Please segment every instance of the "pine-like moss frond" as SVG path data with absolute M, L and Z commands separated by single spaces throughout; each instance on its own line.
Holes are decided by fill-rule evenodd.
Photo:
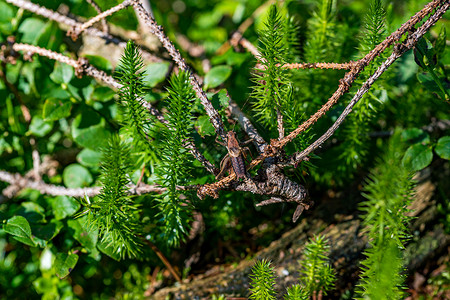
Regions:
M 319 235 L 310 240 L 305 247 L 304 256 L 305 256 L 302 262 L 302 268 L 300 271 L 300 281 L 310 297 L 318 294 L 321 290 L 325 295 L 334 285 L 335 277 L 334 272 L 328 261 L 327 253 L 329 248 L 327 241 L 323 236 Z
M 284 297 L 284 300 L 309 300 L 310 298 L 308 291 L 301 287 L 299 284 L 294 284 L 296 285 L 290 286 L 291 287 L 287 288 L 287 292 Z
M 169 96 L 166 101 L 167 105 L 167 112 L 166 117 L 169 123 L 162 131 L 162 137 L 161 142 L 162 146 L 160 155 L 161 161 L 160 173 L 163 183 L 161 184 L 167 188 L 167 192 L 159 197 L 161 213 L 160 215 L 163 223 L 165 234 L 165 238 L 170 245 L 176 245 L 186 236 L 192 208 L 190 203 L 184 199 L 180 199 L 180 193 L 177 191 L 176 186 L 185 184 L 189 174 L 189 166 L 192 160 L 190 155 L 184 146 L 190 137 L 192 126 L 192 118 L 191 114 L 192 108 L 195 98 L 195 94 L 189 82 L 189 78 L 188 74 L 184 72 L 180 72 L 177 76 L 172 76 L 168 90 Z
M 339 159 L 342 163 L 340 169 L 343 173 L 347 173 L 347 177 L 351 178 L 354 172 L 365 161 L 369 147 L 369 133 L 371 129 L 372 121 L 376 114 L 376 109 L 379 99 L 383 97 L 384 91 L 379 81 L 372 86 L 372 90 L 363 97 L 355 106 L 344 128 L 345 136 L 345 141 L 341 147 L 342 150 Z M 381 0 L 373 0 L 370 5 L 364 21 L 363 30 L 360 39 L 360 50 L 364 56 L 384 39 L 386 32 L 386 14 Z M 383 55 L 381 55 L 365 69 L 360 78 L 355 83 L 362 84 L 368 76 L 370 76 L 375 70 L 379 61 L 383 59 Z
M 286 59 L 287 62 L 293 62 L 297 61 L 300 54 L 300 47 L 299 32 L 300 28 L 295 18 L 291 16 L 287 16 L 284 28 L 285 32 L 285 37 L 287 50 Z
M 374 300 L 381 299 L 403 299 L 404 294 L 401 287 L 405 278 L 402 275 L 403 268 L 402 264 L 401 253 L 395 241 L 387 239 L 369 249 L 364 252 L 367 258 L 362 263 L 362 279 L 363 281 L 358 288 L 361 288 L 358 299 L 369 299 Z
M 401 141 L 400 135 L 397 131 L 391 138 L 385 153 L 378 161 L 376 168 L 372 172 L 365 187 L 365 200 L 360 207 L 365 214 L 363 222 L 370 239 L 370 247 L 364 254 L 368 257 L 362 262 L 364 266 L 358 296 L 362 299 L 401 299 L 403 278 L 401 274 L 402 266 L 402 259 L 400 250 L 403 246 L 403 242 L 408 238 L 407 229 L 408 218 L 405 214 L 411 198 L 412 190 L 411 173 L 400 163 L 404 152 L 404 146 Z
M 131 169 L 131 164 L 129 160 L 130 154 L 129 148 L 125 144 L 121 142 L 119 136 L 112 136 L 108 146 L 103 152 L 101 168 L 101 182 L 103 186 L 97 200 L 86 206 L 89 212 L 88 219 L 88 223 L 91 228 L 97 228 L 102 237 L 102 241 L 106 243 L 108 247 L 112 247 L 113 251 L 123 258 L 126 256 L 131 257 L 137 257 L 142 251 L 142 242 L 139 236 L 142 230 L 142 225 L 140 224 L 139 209 L 137 205 L 133 203 L 132 199 L 127 193 L 127 189 L 126 185 L 130 182 L 128 173 Z
M 275 283 L 275 278 L 274 269 L 271 265 L 270 261 L 264 259 L 260 261 L 257 261 L 252 269 L 252 274 L 250 275 L 251 283 L 250 282 L 251 288 L 250 287 L 251 294 L 249 299 L 260 300 L 269 300 L 276 299 L 276 293 L 274 289 Z
M 119 91 L 120 104 L 122 105 L 123 121 L 125 132 L 132 140 L 135 148 L 133 152 L 140 152 L 144 154 L 150 150 L 150 139 L 149 137 L 151 116 L 141 103 L 145 94 L 145 87 L 143 81 L 143 60 L 137 46 L 131 41 L 129 41 L 121 58 L 116 75 L 122 86 Z
M 272 5 L 269 10 L 268 17 L 263 30 L 259 34 L 261 59 L 261 63 L 265 68 L 256 72 L 253 80 L 256 84 L 253 91 L 252 96 L 254 99 L 254 108 L 260 121 L 267 126 L 276 127 L 277 109 L 282 110 L 285 101 L 285 97 L 288 91 L 289 82 L 286 71 L 279 66 L 284 64 L 289 54 L 286 36 L 286 21 L 279 12 L 276 5 Z
M 308 37 L 305 48 L 305 60 L 308 62 L 314 62 L 331 61 L 335 58 L 332 54 L 336 52 L 333 48 L 334 48 L 336 41 L 336 31 L 335 33 L 336 26 L 335 22 L 336 6 L 336 0 L 321 0 L 313 14 L 313 15 L 308 21 Z
M 364 22 L 364 30 L 360 39 L 360 50 L 364 55 L 371 50 L 383 40 L 384 40 L 386 33 L 386 12 L 384 8 L 381 0 L 373 0 L 370 5 L 368 12 L 365 17 Z

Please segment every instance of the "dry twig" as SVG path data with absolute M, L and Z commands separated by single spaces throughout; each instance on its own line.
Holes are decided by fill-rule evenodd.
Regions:
M 14 197 L 17 193 L 26 188 L 37 190 L 42 194 L 54 196 L 68 196 L 81 198 L 85 196 L 93 197 L 100 193 L 101 187 L 71 188 L 46 183 L 40 180 L 33 179 L 33 176 L 23 176 L 17 173 L 15 174 L 0 170 L 0 181 L 6 182 L 10 184 L 11 189 L 5 189 L 3 192 L 4 196 L 10 198 Z M 166 188 L 156 185 L 150 185 L 141 183 L 138 187 L 130 183 L 128 193 L 131 195 L 141 195 L 151 193 L 161 193 L 167 190 Z M 192 186 L 177 186 L 176 188 L 181 191 L 198 189 L 196 185 Z
M 36 14 L 42 16 L 47 19 L 52 20 L 60 24 L 64 24 L 70 28 L 82 26 L 82 23 L 63 15 L 59 13 L 25 0 L 4 0 L 11 4 Z M 90 27 L 85 30 L 87 34 L 98 37 L 104 40 L 108 43 L 114 43 L 122 48 L 126 48 L 126 44 L 123 40 L 112 35 L 107 32 L 104 32 L 94 27 Z M 146 61 L 153 62 L 159 62 L 163 61 L 162 59 L 142 49 L 141 48 L 141 53 L 143 57 Z
M 264 140 L 250 121 L 240 109 L 237 104 L 233 101 L 227 91 L 227 95 L 229 100 L 229 104 L 228 108 L 231 113 L 238 122 L 243 129 L 252 140 L 259 153 L 263 153 L 267 145 L 266 141 Z
M 124 0 L 124 1 L 116 6 L 115 6 L 110 9 L 100 13 L 99 14 L 88 21 L 84 23 L 73 26 L 67 33 L 68 37 L 69 36 L 75 41 L 82 32 L 96 23 L 103 20 L 107 17 L 131 5 L 131 1 L 129 0 Z
M 86 2 L 90 4 L 96 11 L 98 14 L 102 13 L 102 11 L 98 4 L 93 0 L 86 0 Z M 107 23 L 105 19 L 102 19 L 101 21 L 102 27 L 102 31 L 105 33 L 109 33 L 109 28 Z

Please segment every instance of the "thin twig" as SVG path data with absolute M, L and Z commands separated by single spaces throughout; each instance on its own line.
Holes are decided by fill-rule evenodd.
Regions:
M 123 86 L 116 80 L 102 71 L 97 69 L 88 63 L 85 59 L 81 58 L 79 60 L 75 60 L 59 53 L 49 50 L 28 44 L 16 43 L 11 47 L 16 51 L 24 51 L 27 55 L 31 55 L 35 53 L 41 56 L 44 56 L 49 58 L 69 65 L 73 67 L 78 75 L 86 74 L 86 75 L 90 76 L 116 90 L 120 89 Z M 187 141 L 185 146 L 189 151 L 210 173 L 214 174 L 218 173 L 218 171 L 213 164 L 206 159 L 198 150 L 195 146 L 192 141 Z M 169 124 L 159 110 L 155 108 L 148 101 L 140 101 L 141 105 L 145 108 L 163 124 Z
M 69 36 L 75 41 L 82 32 L 93 25 L 99 21 L 103 20 L 107 17 L 115 13 L 116 12 L 126 8 L 131 5 L 131 1 L 129 0 L 124 0 L 123 2 L 103 12 L 92 18 L 88 21 L 79 25 L 72 27 L 72 29 L 67 32 L 68 37 Z
M 62 195 L 76 197 L 84 197 L 85 195 L 92 196 L 97 195 L 100 191 L 101 187 L 85 188 L 68 188 L 45 183 L 41 181 L 37 181 L 33 179 L 28 179 L 24 177 L 19 174 L 14 174 L 4 171 L 0 170 L 0 180 L 11 184 L 16 186 L 20 189 L 27 188 L 34 189 L 40 191 L 40 193 L 54 196 L 58 196 Z M 4 195 L 9 197 L 12 195 Z
M 59 196 L 82 197 L 86 196 L 92 197 L 99 194 L 102 187 L 71 188 L 46 183 L 40 180 L 37 180 L 32 177 L 23 176 L 17 173 L 14 174 L 6 171 L 0 170 L 0 181 L 7 182 L 14 186 L 19 191 L 26 188 L 37 190 L 42 194 L 54 196 Z M 141 183 L 138 187 L 133 184 L 129 186 L 128 194 L 133 195 L 141 195 L 151 193 L 162 193 L 167 189 L 158 185 L 150 185 Z M 183 191 L 190 190 L 194 190 L 198 188 L 195 184 L 191 186 L 176 186 L 177 190 Z M 10 198 L 15 195 L 7 194 L 6 197 Z
M 283 120 L 283 116 L 279 108 L 277 106 L 276 110 L 277 116 L 277 129 L 279 134 L 279 138 L 278 139 L 280 140 L 285 137 L 284 136 L 285 132 Z
M 356 63 L 357 62 L 349 61 L 351 62 L 343 63 L 329 63 L 325 62 L 313 63 L 288 63 L 281 66 L 282 68 L 289 69 L 335 69 L 339 70 L 348 69 L 348 70 L 353 68 Z
M 223 141 L 226 141 L 226 136 L 225 129 L 220 116 L 207 97 L 193 73 L 184 60 L 179 52 L 174 46 L 173 44 L 163 31 L 162 26 L 158 25 L 148 12 L 144 8 L 139 0 L 131 0 L 135 9 L 138 13 L 149 29 L 160 41 L 179 68 L 187 72 L 189 72 L 190 80 L 192 86 L 210 119 L 210 120 L 216 131 Z
M 168 260 L 157 246 L 148 240 L 144 238 L 143 239 L 148 246 L 152 249 L 161 260 L 175 279 L 179 282 L 181 282 L 181 278 L 172 266 Z
M 259 51 L 256 46 L 254 46 L 251 42 L 246 39 L 242 37 L 241 38 L 239 41 L 239 44 L 248 51 L 259 61 L 263 62 L 264 60 L 264 59 Z
M 33 169 L 33 176 L 35 180 L 41 180 L 40 171 L 40 165 L 41 165 L 40 161 L 40 157 L 39 153 L 36 148 L 36 142 L 35 138 L 31 138 L 30 141 L 30 143 L 33 149 L 32 151 Z
M 270 0 L 268 1 L 267 1 L 261 5 L 243 22 L 241 24 L 238 28 L 232 35 L 230 39 L 223 44 L 222 45 L 216 52 L 216 54 L 221 55 L 227 51 L 230 47 L 230 45 L 236 47 L 245 32 L 253 23 L 256 18 L 264 12 L 267 7 L 268 6 L 275 2 L 274 0 Z
M 237 104 L 233 101 L 227 91 L 227 95 L 229 100 L 229 104 L 228 108 L 231 113 L 250 138 L 252 139 L 259 153 L 264 152 L 267 145 L 266 141 L 264 140 L 250 121 L 240 109 Z
M 98 14 L 102 13 L 102 11 L 98 4 L 93 0 L 86 0 L 86 2 L 90 4 L 96 11 Z M 102 31 L 105 33 L 109 33 L 109 28 L 105 18 L 101 20 L 102 27 Z
M 46 18 L 54 21 L 60 24 L 64 24 L 70 28 L 81 26 L 84 24 L 73 19 L 63 15 L 59 13 L 25 0 L 4 0 L 7 2 L 16 6 L 24 9 Z M 117 45 L 122 48 L 126 48 L 126 42 L 106 32 L 104 32 L 94 27 L 90 27 L 85 30 L 87 34 L 98 37 L 104 40 L 108 43 L 113 43 Z M 146 61 L 153 62 L 160 62 L 164 60 L 142 49 L 140 49 L 141 54 Z
M 142 0 L 142 4 L 145 10 L 154 18 L 154 16 L 150 1 L 148 0 Z M 135 14 L 138 20 L 139 24 L 139 30 L 141 33 L 145 33 L 145 27 L 146 29 L 144 22 L 136 12 L 135 10 Z
M 22 113 L 24 119 L 28 124 L 31 120 L 31 115 L 28 108 L 23 102 L 21 97 L 19 91 L 15 85 L 11 84 L 7 78 L 6 73 L 6 64 L 3 60 L 0 64 L 0 78 L 4 83 L 8 89 L 12 92 L 16 100 L 19 102 Z

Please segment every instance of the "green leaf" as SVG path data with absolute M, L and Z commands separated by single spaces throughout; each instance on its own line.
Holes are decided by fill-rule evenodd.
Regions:
M 418 66 L 414 61 L 413 56 L 415 55 L 410 51 L 403 55 L 404 59 L 399 62 L 398 67 L 398 72 L 397 72 L 400 83 L 405 83 L 416 76 L 419 67 Z
M 82 245 L 89 250 L 95 249 L 98 239 L 98 230 L 94 229 L 89 230 L 86 227 L 87 218 L 86 216 L 73 220 L 72 219 L 67 221 L 68 226 L 76 232 L 72 236 Z
M 62 229 L 63 225 L 62 223 L 56 220 L 52 220 L 52 222 L 45 224 L 33 224 L 33 227 L 34 239 L 39 246 L 43 248 L 46 247 L 48 241 L 52 240 L 60 231 Z
M 213 135 L 215 131 L 214 127 L 212 125 L 208 116 L 200 116 L 196 121 L 196 127 L 198 127 L 198 133 L 203 137 L 206 135 Z
M 52 211 L 55 216 L 56 220 L 60 220 L 72 215 L 79 210 L 80 206 L 79 202 L 73 198 L 72 197 L 64 196 L 56 196 L 58 197 L 51 198 L 48 200 L 52 208 Z
M 108 140 L 110 136 L 110 132 L 104 128 L 104 125 L 99 116 L 92 112 L 83 112 L 82 114 L 78 115 L 72 123 L 71 129 L 74 140 L 81 146 L 95 150 L 100 150 L 100 148 L 106 145 Z
M 78 164 L 71 164 L 64 169 L 63 174 L 63 180 L 65 185 L 70 188 L 77 188 L 89 186 L 93 181 L 93 178 L 89 171 L 84 167 Z
M 14 18 L 16 14 L 13 8 L 9 5 L 3 2 L 0 2 L 0 31 L 5 34 L 7 35 L 11 34 L 13 29 L 12 22 L 11 22 L 13 18 Z
M 68 100 L 62 100 L 54 98 L 50 98 L 45 101 L 43 109 L 43 117 L 44 121 L 55 121 L 69 116 L 72 106 L 72 102 Z
M 229 99 L 228 98 L 225 90 L 220 90 L 219 92 L 215 94 L 211 97 L 211 101 L 214 107 L 215 108 L 219 110 L 219 109 L 223 109 L 228 107 L 229 103 Z
M 434 46 L 436 53 L 438 62 L 441 58 L 442 54 L 446 53 L 445 52 L 446 42 L 447 39 L 446 30 L 445 26 L 442 26 L 437 39 L 436 38 Z
M 85 129 L 79 130 L 74 130 L 73 133 L 74 140 L 81 146 L 95 150 L 98 150 L 105 145 L 111 133 L 101 125 L 96 125 Z
M 55 262 L 54 263 L 54 267 L 56 271 L 56 275 L 61 279 L 67 276 L 73 269 L 77 263 L 78 259 L 78 255 L 71 253 L 73 254 L 62 253 L 58 253 L 56 256 Z
M 450 160 L 450 136 L 443 136 L 445 137 L 441 137 L 438 141 L 435 148 L 435 152 L 442 158 L 449 160 Z
M 416 63 L 421 67 L 425 69 L 429 67 L 434 67 L 435 63 L 436 63 L 434 59 L 435 50 L 433 49 L 432 45 L 428 39 L 424 37 L 422 37 L 419 41 L 414 49 L 414 58 Z
M 22 35 L 21 42 L 26 43 L 31 43 L 31 44 L 35 43 L 37 37 L 40 31 L 42 31 L 45 26 L 45 22 L 39 19 L 35 18 L 26 18 L 21 24 L 18 30 Z
M 438 85 L 435 81 L 430 73 L 429 73 L 421 72 L 423 73 L 418 73 L 417 76 L 418 81 L 428 90 L 432 92 L 439 92 L 440 90 Z
M 62 34 L 60 29 L 56 22 L 50 21 L 46 24 L 46 25 L 41 31 L 36 41 L 37 46 L 47 49 L 55 51 L 58 51 L 60 46 L 62 42 Z
M 115 93 L 113 90 L 108 87 L 102 86 L 100 86 L 95 89 L 91 97 L 92 97 L 93 100 L 98 101 L 105 102 L 110 100 L 114 97 Z
M 211 59 L 211 63 L 214 65 L 225 63 L 226 65 L 239 67 L 241 65 L 252 57 L 251 54 L 247 53 L 238 53 L 231 50 L 220 56 L 216 56 L 212 58 Z
M 81 164 L 87 167 L 98 167 L 100 164 L 101 157 L 102 155 L 100 151 L 96 151 L 86 148 L 81 151 L 77 156 L 77 161 Z
M 211 68 L 211 70 L 206 74 L 205 79 L 204 86 L 205 84 L 205 90 L 216 87 L 223 83 L 231 75 L 232 69 L 231 67 L 227 66 L 218 66 Z
M 112 65 L 109 60 L 103 57 L 94 55 L 87 55 L 83 56 L 87 59 L 88 59 L 89 63 L 97 68 L 107 72 L 112 71 L 113 68 Z
M 64 63 L 60 63 L 59 61 L 55 62 L 55 67 L 49 77 L 54 82 L 58 84 L 66 83 L 66 84 L 70 82 L 70 81 L 73 77 L 74 73 L 74 71 L 72 67 Z
M 169 63 L 165 62 L 161 63 L 153 63 L 148 65 L 145 69 L 144 82 L 146 86 L 152 87 L 156 86 L 159 83 L 165 80 L 169 69 Z
M 41 206 L 33 202 L 26 202 L 22 203 L 19 209 L 16 213 L 18 215 L 22 216 L 27 219 L 28 222 L 35 223 L 45 221 L 45 217 L 44 210 Z
M 34 281 L 33 282 L 33 286 L 39 294 L 45 294 L 45 298 L 43 296 L 42 299 L 59 299 L 60 298 L 58 292 L 58 278 L 54 277 L 40 277 Z
M 408 141 L 412 143 L 420 143 L 427 144 L 430 142 L 430 138 L 428 134 L 422 130 L 418 128 L 411 128 L 404 130 L 401 134 L 401 139 L 404 141 Z
M 119 261 L 121 257 L 120 258 L 120 253 L 116 251 L 115 250 L 113 246 L 104 241 L 99 241 L 101 242 L 97 244 L 97 248 L 103 253 L 117 261 Z
M 28 222 L 24 217 L 20 216 L 14 216 L 8 220 L 6 224 L 3 226 L 3 230 L 7 233 L 11 234 L 15 239 L 27 245 L 35 247 L 36 245 L 32 235 L 30 226 Z
M 433 155 L 431 148 L 429 146 L 421 144 L 414 144 L 408 148 L 403 158 L 402 162 L 405 167 L 413 171 L 417 171 L 423 169 L 431 163 Z
M 29 132 L 34 135 L 38 137 L 42 137 L 44 136 L 52 130 L 53 124 L 52 122 L 47 122 L 43 120 L 40 116 L 36 115 L 32 118 L 32 120 L 29 128 Z
M 43 83 L 45 86 L 43 91 L 42 92 L 41 96 L 44 98 L 49 98 L 66 99 L 70 99 L 71 95 L 67 89 L 62 89 L 64 88 L 60 85 L 56 85 L 50 80 L 47 81 Z

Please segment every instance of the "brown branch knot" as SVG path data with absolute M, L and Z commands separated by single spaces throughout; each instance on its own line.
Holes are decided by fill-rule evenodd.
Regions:
M 72 39 L 75 42 L 78 38 L 81 33 L 80 26 L 78 25 L 74 25 L 76 26 L 72 26 L 67 32 L 66 35 Z
M 86 73 L 86 69 L 90 66 L 88 59 L 87 59 L 84 57 L 79 57 L 77 61 L 77 66 L 75 69 L 75 74 L 78 78 L 82 78 Z
M 13 45 L 15 44 L 15 37 L 13 36 L 8 36 L 6 42 L 1 44 L 0 49 L 0 61 L 10 64 L 15 64 L 16 62 L 17 57 L 19 57 L 19 53 L 13 49 Z
M 276 203 L 293 202 L 298 204 L 297 208 L 293 216 L 293 222 L 297 221 L 304 209 L 309 209 L 314 203 L 309 199 L 307 191 L 305 187 L 291 180 L 283 174 L 280 168 L 276 164 L 276 159 L 269 159 L 270 161 L 264 165 L 269 165 L 266 169 L 262 169 L 258 172 L 259 174 L 253 180 L 249 180 L 243 183 L 237 183 L 236 190 L 243 191 L 248 191 L 256 194 L 267 195 L 271 196 L 273 198 L 258 203 L 257 206 L 262 206 Z

